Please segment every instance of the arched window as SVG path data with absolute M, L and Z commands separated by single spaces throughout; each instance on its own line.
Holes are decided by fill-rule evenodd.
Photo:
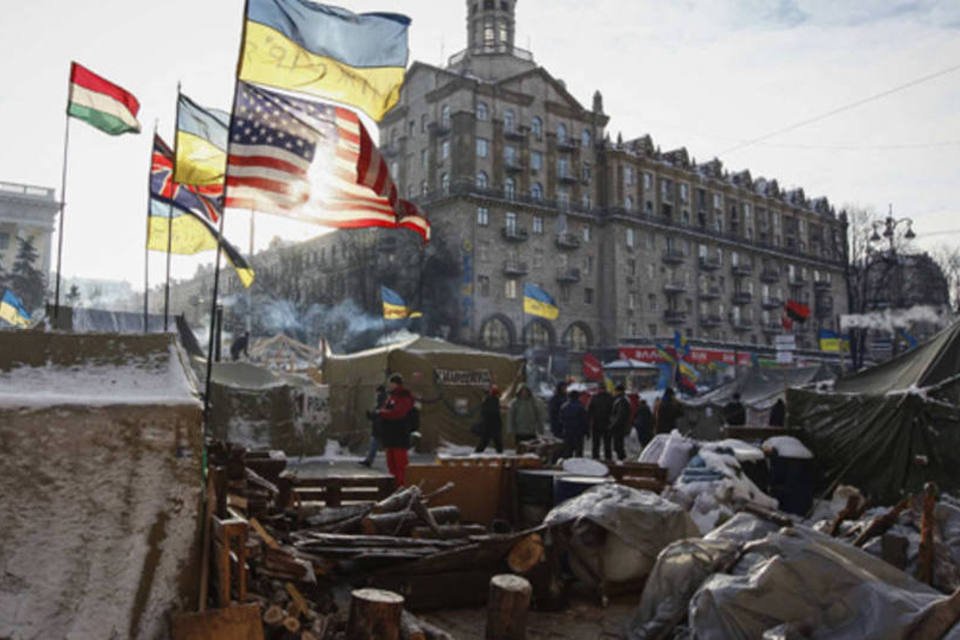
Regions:
M 531 195 L 534 200 L 539 201 L 543 199 L 543 186 L 539 183 L 535 183 L 532 187 L 531 191 Z
M 449 174 L 443 173 L 441 176 L 441 189 L 444 194 L 449 194 L 450 184 Z
M 444 129 L 450 129 L 451 111 L 449 105 L 443 105 L 441 109 L 441 127 Z
M 507 108 L 504 113 L 504 130 L 508 132 L 514 132 L 516 124 L 514 110 Z
M 507 199 L 511 200 L 515 199 L 516 191 L 516 184 L 514 178 L 507 178 L 504 183 L 504 194 Z
M 564 343 L 571 351 L 578 352 L 583 352 L 590 348 L 591 344 L 590 336 L 587 330 L 580 324 L 573 324 L 568 328 L 564 339 Z
M 482 189 L 486 189 L 488 186 L 488 176 L 486 172 L 482 171 L 478 171 L 476 175 L 476 187 Z
M 551 346 L 551 334 L 549 329 L 543 322 L 535 321 L 527 325 L 525 332 L 525 340 L 528 347 L 547 347 Z
M 484 347 L 495 350 L 499 350 L 508 348 L 510 344 L 510 334 L 509 329 L 504 321 L 499 318 L 491 318 L 484 323 L 481 329 L 481 333 L 480 340 Z
M 587 150 L 592 144 L 592 134 L 588 129 L 584 129 L 582 133 L 582 147 Z
M 561 143 L 567 141 L 567 127 L 562 123 L 557 126 L 557 141 Z
M 535 116 L 531 122 L 531 130 L 534 137 L 538 139 L 542 139 L 543 129 L 543 123 L 541 118 Z
M 489 115 L 487 103 L 481 101 L 477 103 L 476 110 L 476 116 L 477 120 L 482 121 L 486 121 Z

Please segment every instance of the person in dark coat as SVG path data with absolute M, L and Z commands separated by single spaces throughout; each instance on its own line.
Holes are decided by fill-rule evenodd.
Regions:
M 731 401 L 725 405 L 723 411 L 726 424 L 730 426 L 744 426 L 746 423 L 746 410 L 741 401 L 741 397 L 739 393 L 734 393 Z
M 599 460 L 601 443 L 602 441 L 604 452 L 604 459 L 611 460 L 611 441 L 612 435 L 609 429 L 613 398 L 605 388 L 601 388 L 599 392 L 592 397 L 587 410 L 592 440 L 592 457 Z
M 385 386 L 381 384 L 376 388 L 376 403 L 374 411 L 368 415 L 371 422 L 371 439 L 369 451 L 365 459 L 359 463 L 363 466 L 371 467 L 377 453 L 382 430 L 382 419 L 378 412 L 385 405 L 387 398 L 387 391 Z
M 785 401 L 781 398 L 776 401 L 770 411 L 768 425 L 772 427 L 785 427 L 786 410 Z
M 411 445 L 411 413 L 416 405 L 413 395 L 403 386 L 403 378 L 399 374 L 395 374 L 390 377 L 388 385 L 389 393 L 383 407 L 376 413 L 381 420 L 381 443 L 385 450 L 389 472 L 395 477 L 398 486 L 405 486 L 405 472 L 408 465 L 408 450 Z
M 630 428 L 630 417 L 631 409 L 630 402 L 625 392 L 625 385 L 621 383 L 616 386 L 615 393 L 613 400 L 608 430 L 613 440 L 613 447 L 618 459 L 622 461 L 626 458 L 625 445 L 624 440 Z
M 584 449 L 584 439 L 588 431 L 589 425 L 587 412 L 579 400 L 580 393 L 576 391 L 568 391 L 568 401 L 561 406 L 559 420 L 565 446 L 565 457 L 583 457 Z
M 492 441 L 498 454 L 503 452 L 502 433 L 503 426 L 500 402 L 500 391 L 496 385 L 492 385 L 480 407 L 481 419 L 481 440 L 475 451 L 479 453 L 483 452 Z
M 669 433 L 676 428 L 678 420 L 683 414 L 683 409 L 676 397 L 673 389 L 668 387 L 661 398 L 655 412 L 656 433 Z
M 654 415 L 645 399 L 641 396 L 633 423 L 634 428 L 641 446 L 646 446 L 653 437 Z
M 249 332 L 246 332 L 234 340 L 230 347 L 230 354 L 233 361 L 239 360 L 241 354 L 249 358 L 248 349 L 250 336 Z
M 549 401 L 548 410 L 549 421 L 551 433 L 558 438 L 562 438 L 563 436 L 560 426 L 560 411 L 563 405 L 567 400 L 567 382 L 558 382 L 556 386 L 554 394 Z

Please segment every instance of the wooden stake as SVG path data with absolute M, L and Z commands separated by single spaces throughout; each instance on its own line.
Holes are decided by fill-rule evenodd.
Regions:
M 853 545 L 857 547 L 861 547 L 867 543 L 871 538 L 881 535 L 890 529 L 897 521 L 901 513 L 909 507 L 910 502 L 910 498 L 904 498 L 901 502 L 887 512 L 876 517 L 871 521 L 863 532 L 854 540 Z
M 393 592 L 376 589 L 360 589 L 352 592 L 346 636 L 346 640 L 400 640 L 401 619 L 405 598 Z
M 530 583 L 522 577 L 506 574 L 495 576 L 491 579 L 487 612 L 486 640 L 525 640 L 526 617 L 530 602 L 532 591 Z

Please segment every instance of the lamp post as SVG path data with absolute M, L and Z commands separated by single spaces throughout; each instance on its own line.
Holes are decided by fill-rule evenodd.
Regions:
M 891 204 L 888 211 L 888 215 L 882 222 L 878 221 L 872 224 L 873 231 L 869 239 L 869 243 L 879 243 L 885 238 L 889 244 L 889 250 L 886 256 L 883 256 L 883 262 L 889 261 L 890 267 L 894 272 L 895 281 L 893 286 L 887 289 L 892 291 L 889 302 L 890 308 L 895 308 L 903 306 L 903 269 L 900 263 L 896 245 L 897 229 L 902 225 L 906 225 L 906 230 L 902 236 L 905 240 L 912 240 L 917 237 L 912 228 L 913 221 L 910 217 L 894 218 Z M 870 268 L 882 260 L 875 259 L 867 264 L 864 274 L 865 293 L 876 289 L 870 286 L 868 273 Z M 897 355 L 897 340 L 895 332 L 892 338 L 893 355 Z M 869 298 L 865 294 L 864 301 L 867 307 L 871 306 Z M 875 305 L 877 301 L 875 295 L 873 301 Z M 878 230 L 883 229 L 882 233 Z

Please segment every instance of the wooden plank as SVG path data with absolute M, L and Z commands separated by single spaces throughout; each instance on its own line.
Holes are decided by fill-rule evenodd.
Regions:
M 270 549 L 279 549 L 281 546 L 264 528 L 255 517 L 249 520 L 250 527 L 252 527 L 257 534 L 265 543 Z
M 237 640 L 264 640 L 263 629 L 260 617 L 259 604 L 253 603 L 221 609 L 210 610 L 197 613 L 180 614 L 172 616 L 172 640 L 219 640 L 226 638 Z

